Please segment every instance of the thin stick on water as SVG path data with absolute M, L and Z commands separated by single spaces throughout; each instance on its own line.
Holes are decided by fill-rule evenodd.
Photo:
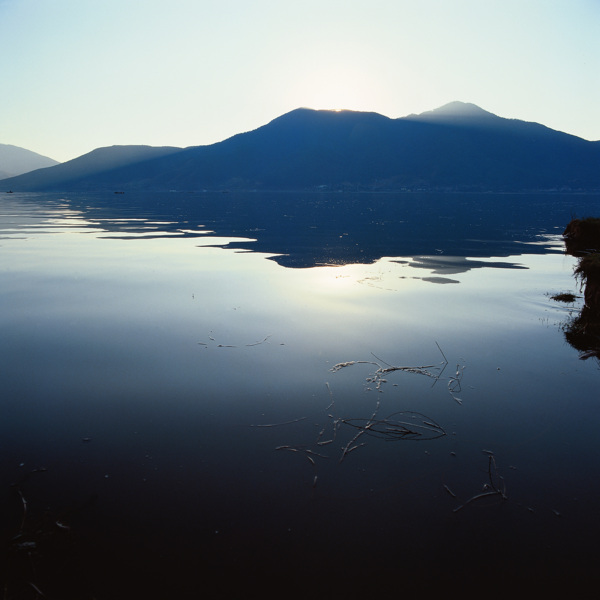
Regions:
M 476 495 L 470 498 L 463 504 L 454 509 L 453 508 L 453 512 L 457 512 L 472 502 L 485 497 L 496 496 L 500 495 L 500 492 L 496 490 L 492 490 L 490 491 L 484 492 Z
M 326 407 L 326 411 L 332 409 L 328 415 L 333 421 L 333 435 L 331 439 L 323 440 L 321 439 L 325 433 L 326 429 L 325 427 L 320 431 L 316 441 L 316 444 L 320 446 L 326 445 L 334 442 L 335 441 L 338 424 L 339 419 L 334 418 L 335 408 L 335 402 L 332 391 L 328 382 L 325 382 L 331 400 L 330 404 Z
M 316 444 L 319 446 L 324 446 L 330 444 L 334 442 L 336 438 L 337 431 L 339 427 L 339 421 L 337 418 L 333 423 L 333 436 L 331 439 L 321 440 L 322 434 L 326 431 L 323 429 L 320 433 L 317 439 Z
M 417 412 L 411 411 L 402 411 L 392 414 L 384 419 L 373 420 L 357 419 L 342 419 L 342 423 L 356 428 L 376 437 L 382 438 L 388 441 L 401 440 L 419 440 L 423 441 L 435 439 L 446 435 L 445 430 L 438 424 L 429 417 Z M 401 415 L 405 418 L 401 420 L 394 419 L 397 415 Z
M 46 598 L 46 595 L 32 582 L 28 582 L 29 584 L 35 591 L 38 595 L 44 598 Z
M 451 396 L 458 404 L 462 405 L 462 400 L 455 395 L 456 393 L 460 393 L 462 390 L 461 382 L 465 366 L 462 367 L 462 369 L 458 363 L 456 367 L 456 372 L 454 376 L 450 377 L 447 384 L 448 390 Z
M 360 447 L 367 445 L 363 442 L 359 444 L 357 444 L 347 449 L 345 452 L 346 455 Z
M 256 346 L 265 343 L 271 337 L 271 333 L 270 335 L 268 335 L 261 341 L 260 341 L 253 343 L 246 344 L 247 347 Z
M 321 454 L 309 449 L 304 449 L 305 453 L 309 454 L 322 458 L 329 458 L 327 455 Z
M 436 378 L 435 376 L 434 381 L 432 387 L 440 380 L 449 362 L 447 358 L 441 348 L 438 342 L 437 341 L 435 342 L 444 360 L 441 364 L 443 365 Z
M 23 531 L 25 524 L 27 513 L 27 501 L 23 495 L 20 489 L 17 489 L 18 493 L 21 499 L 22 504 L 23 508 L 23 513 L 20 530 Z
M 357 448 L 364 445 L 364 444 L 357 445 L 352 447 L 358 439 L 361 436 L 369 429 L 374 422 L 376 416 L 380 406 L 380 402 L 378 401 L 375 408 L 374 412 L 365 426 L 359 430 L 355 436 L 342 448 L 342 454 L 340 458 L 339 463 L 343 461 L 346 455 Z
M 328 410 L 334 406 L 334 400 L 332 391 L 328 382 L 325 382 L 325 386 L 327 387 L 331 401 L 329 405 L 327 406 L 325 410 Z
M 372 356 L 376 358 L 379 361 L 383 363 L 389 367 L 392 367 L 392 365 L 391 365 L 382 359 L 380 358 L 372 352 L 371 351 Z
M 347 454 L 359 447 L 366 445 L 363 443 L 356 445 L 352 446 L 357 440 L 360 436 L 364 434 L 364 430 L 360 430 L 342 449 L 342 454 L 339 460 L 339 464 L 343 461 Z
M 488 454 L 488 473 L 489 483 L 484 484 L 484 492 L 475 495 L 470 498 L 464 503 L 453 510 L 453 512 L 457 512 L 469 504 L 482 498 L 494 496 L 498 496 L 503 500 L 508 500 L 504 479 L 498 474 L 494 454 Z M 493 475 L 492 472 L 492 466 L 493 468 Z
M 443 357 L 446 364 L 448 363 L 448 361 L 438 342 L 436 341 L 435 343 Z
M 455 493 L 445 484 L 443 484 L 444 489 L 453 497 L 455 498 L 457 497 Z
M 316 464 L 314 459 L 311 457 L 313 456 L 321 458 L 329 458 L 327 455 L 321 454 L 303 446 L 280 445 L 280 446 L 275 447 L 275 450 L 285 450 L 293 452 L 299 452 L 304 453 L 307 458 L 312 464 Z
M 288 421 L 276 423 L 262 424 L 250 424 L 250 427 L 263 427 L 261 428 L 275 427 L 287 425 L 296 423 L 304 420 L 308 417 L 302 417 L 300 418 Z
M 400 371 L 424 375 L 438 381 L 448 364 L 447 359 L 438 343 L 436 342 L 438 348 L 444 359 L 442 363 L 443 367 L 435 365 L 409 366 L 397 366 L 391 365 L 377 356 L 373 353 L 370 354 L 380 362 L 361 360 L 349 361 L 338 363 L 329 370 L 336 372 L 344 368 L 358 364 L 369 364 L 377 367 L 372 377 L 366 380 L 376 384 L 376 389 L 380 390 L 381 384 L 386 382 L 383 376 L 396 371 Z M 439 372 L 433 371 L 438 368 Z

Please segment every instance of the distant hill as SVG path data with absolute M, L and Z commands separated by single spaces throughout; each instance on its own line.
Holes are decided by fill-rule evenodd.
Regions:
M 281 116 L 253 131 L 236 135 L 219 143 L 182 149 L 125 147 L 103 148 L 64 164 L 3 181 L 2 185 L 18 191 L 43 190 L 125 190 L 142 189 L 165 190 L 239 189 L 276 190 L 468 190 L 479 191 L 600 190 L 600 142 L 592 142 L 533 123 L 499 117 L 472 104 L 453 102 L 432 111 L 396 119 L 368 112 L 314 110 L 301 108 Z
M 96 181 L 103 178 L 106 182 L 111 180 L 111 173 L 116 170 L 131 168 L 139 163 L 146 163 L 151 160 L 181 151 L 181 148 L 169 147 L 134 146 L 111 146 L 113 147 L 100 148 L 75 159 L 57 165 L 49 169 L 39 169 L 21 176 L 0 180 L 0 187 L 9 187 L 14 191 L 33 191 L 72 190 L 77 189 L 86 190 L 98 188 Z M 113 185 L 109 183 L 108 187 L 112 189 Z
M 20 147 L 12 145 L 0 144 L 0 179 L 17 176 L 37 169 L 54 166 L 59 164 L 57 161 Z

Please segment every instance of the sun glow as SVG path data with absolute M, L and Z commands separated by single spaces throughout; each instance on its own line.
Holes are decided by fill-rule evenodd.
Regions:
M 301 77 L 291 91 L 291 96 L 294 100 L 294 104 L 322 110 L 332 110 L 338 112 L 345 110 L 372 111 L 381 101 L 383 93 L 379 83 L 370 75 L 357 68 L 344 65 L 337 65 L 329 68 L 323 67 L 310 72 Z

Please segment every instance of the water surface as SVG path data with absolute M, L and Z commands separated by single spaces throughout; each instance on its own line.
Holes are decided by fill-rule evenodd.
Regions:
M 579 290 L 560 235 L 570 217 L 598 214 L 600 199 L 594 196 L 293 194 L 37 195 L 6 194 L 0 201 L 0 325 L 2 333 L 1 478 L 10 597 L 29 597 L 31 582 L 50 597 L 134 598 L 160 590 L 165 596 L 196 598 L 216 582 L 224 590 L 278 590 L 278 597 L 293 597 L 299 589 L 318 597 L 351 597 L 357 591 L 447 590 L 449 586 L 501 581 L 505 586 L 582 581 L 597 559 L 598 432 L 598 363 L 583 359 L 566 342 L 561 329 L 583 300 L 567 306 L 550 299 L 554 293 Z M 27 540 L 37 548 L 16 547 Z

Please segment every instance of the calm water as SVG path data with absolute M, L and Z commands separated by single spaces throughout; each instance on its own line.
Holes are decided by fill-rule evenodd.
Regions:
M 560 235 L 571 217 L 600 214 L 600 198 L 591 196 L 201 194 L 64 196 L 7 194 L 0 199 L 0 300 L 1 362 L 0 479 L 7 599 L 36 597 L 36 587 L 50 598 L 199 597 L 215 584 L 223 592 L 275 594 L 279 597 L 349 598 L 359 594 L 497 587 L 505 594 L 523 584 L 576 586 L 589 582 L 598 561 L 599 367 L 567 344 L 561 329 L 583 300 L 565 306 L 549 298 L 553 293 L 580 291 L 573 277 L 574 258 L 564 254 Z

